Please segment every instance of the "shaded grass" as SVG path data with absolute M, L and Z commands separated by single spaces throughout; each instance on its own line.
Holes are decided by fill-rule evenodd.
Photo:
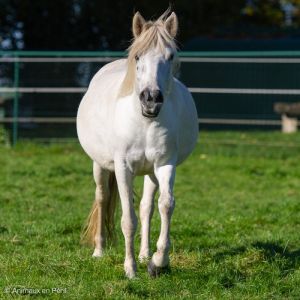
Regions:
M 198 145 L 192 156 L 178 169 L 175 188 L 176 206 L 172 221 L 171 236 L 172 240 L 171 259 L 171 272 L 156 279 L 149 278 L 144 265 L 138 265 L 138 279 L 130 281 L 125 278 L 123 272 L 124 243 L 120 229 L 118 211 L 118 246 L 107 250 L 107 255 L 101 260 L 91 259 L 92 250 L 79 245 L 81 227 L 91 207 L 94 193 L 94 186 L 91 173 L 92 164 L 77 144 L 53 145 L 41 145 L 21 142 L 15 149 L 0 148 L 0 298 L 9 299 L 13 295 L 5 293 L 5 288 L 33 288 L 38 289 L 67 288 L 66 293 L 49 292 L 32 297 L 79 299 L 158 299 L 162 298 L 171 299 L 300 299 L 300 244 L 299 240 L 300 224 L 300 135 L 283 135 L 279 133 L 245 133 L 217 132 L 201 134 Z M 152 250 L 159 233 L 159 216 L 156 210 L 152 224 Z M 138 193 L 141 194 L 141 178 L 136 181 Z M 136 249 L 138 253 L 139 236 L 137 232 Z M 137 208 L 140 201 L 134 201 Z M 29 298 L 28 294 L 22 297 Z

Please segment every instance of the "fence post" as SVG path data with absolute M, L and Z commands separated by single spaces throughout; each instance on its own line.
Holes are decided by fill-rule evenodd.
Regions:
M 18 92 L 19 86 L 19 60 L 17 56 L 14 63 L 14 89 L 15 87 L 13 106 L 13 131 L 12 140 L 13 146 L 15 146 L 17 142 L 18 136 L 18 122 L 19 102 L 19 90 Z

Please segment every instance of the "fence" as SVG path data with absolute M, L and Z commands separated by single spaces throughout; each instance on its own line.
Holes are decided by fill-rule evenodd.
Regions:
M 278 101 L 285 102 L 294 102 L 299 101 L 300 93 L 300 51 L 286 51 L 280 52 L 180 52 L 182 64 L 180 78 L 188 87 L 193 94 L 198 111 L 200 126 L 208 128 L 277 128 L 281 125 L 280 117 L 273 112 L 273 104 Z M 43 52 L 31 51 L 18 52 L 0 51 L 0 99 L 2 103 L 2 113 L 0 117 L 0 123 L 4 123 L 11 132 L 13 144 L 17 143 L 18 137 L 41 137 L 45 138 L 59 136 L 63 133 L 70 136 L 75 135 L 75 115 L 80 100 L 91 78 L 102 65 L 110 61 L 124 56 L 125 52 Z

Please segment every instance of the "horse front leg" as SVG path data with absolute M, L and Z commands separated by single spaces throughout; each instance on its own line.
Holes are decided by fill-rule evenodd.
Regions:
M 140 262 L 146 262 L 150 257 L 150 224 L 153 213 L 154 207 L 154 202 L 155 194 L 158 188 L 158 184 L 157 180 L 154 175 L 146 175 L 144 178 L 144 184 L 143 195 L 140 204 L 140 210 L 141 232 L 141 244 L 140 248 L 139 257 Z
M 158 202 L 158 206 L 161 219 L 161 226 L 160 235 L 157 244 L 157 250 L 153 255 L 148 265 L 148 271 L 151 276 L 157 276 L 164 268 L 168 267 L 169 263 L 170 236 L 170 224 L 171 218 L 175 205 L 175 201 L 173 193 L 173 189 L 175 177 L 176 166 L 171 164 L 170 165 L 166 165 L 156 168 L 155 173 L 159 183 L 160 192 L 160 196 Z
M 136 263 L 134 253 L 134 236 L 136 231 L 137 225 L 137 218 L 134 210 L 133 201 L 133 176 L 129 169 L 124 161 L 117 160 L 115 163 L 115 171 L 121 202 L 122 212 L 121 223 L 122 231 L 124 236 L 125 242 L 125 258 L 124 267 L 126 275 L 129 279 L 135 277 L 136 273 Z

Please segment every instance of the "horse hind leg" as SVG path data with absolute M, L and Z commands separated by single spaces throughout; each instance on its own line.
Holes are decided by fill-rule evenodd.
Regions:
M 105 213 L 108 200 L 108 176 L 107 172 L 100 168 L 99 165 L 94 162 L 93 167 L 93 171 L 94 179 L 96 184 L 95 197 L 95 202 L 98 207 L 97 214 L 98 221 L 96 221 L 96 224 L 94 240 L 95 247 L 93 257 L 99 257 L 103 256 L 103 253 L 105 245 L 105 222 L 104 224 L 105 217 Z
M 95 196 L 95 200 L 87 222 L 86 228 L 82 238 L 86 243 L 92 244 L 95 248 L 93 253 L 93 257 L 99 257 L 103 256 L 104 249 L 105 245 L 106 236 L 105 227 L 105 219 L 107 218 L 106 214 L 109 213 L 108 209 L 110 198 L 109 182 L 110 172 L 103 169 L 95 162 L 93 164 L 93 172 L 94 180 L 96 184 Z
M 155 194 L 158 188 L 158 184 L 157 180 L 154 175 L 146 175 L 144 178 L 144 184 L 143 195 L 140 204 L 140 210 L 141 232 L 141 243 L 139 255 L 139 262 L 145 262 L 149 259 L 151 255 L 150 250 L 150 224 L 153 213 L 154 207 L 154 202 Z

